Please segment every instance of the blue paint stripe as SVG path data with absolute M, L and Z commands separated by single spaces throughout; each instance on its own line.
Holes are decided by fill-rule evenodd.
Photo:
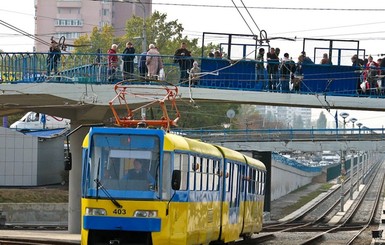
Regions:
M 122 217 L 100 216 L 83 216 L 83 225 L 84 229 L 91 230 L 111 230 L 134 231 L 158 232 L 161 230 L 161 218 L 148 218 Z

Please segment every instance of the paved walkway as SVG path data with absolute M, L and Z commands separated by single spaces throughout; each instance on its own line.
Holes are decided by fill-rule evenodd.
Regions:
M 324 183 L 313 183 L 315 184 L 310 184 L 305 187 L 301 188 L 298 190 L 292 192 L 278 199 L 271 202 L 271 210 L 270 217 L 271 221 L 276 221 L 281 219 L 285 217 L 291 213 L 285 212 L 285 208 L 286 208 L 296 203 L 303 197 L 307 196 L 311 193 L 319 189 L 323 184 Z

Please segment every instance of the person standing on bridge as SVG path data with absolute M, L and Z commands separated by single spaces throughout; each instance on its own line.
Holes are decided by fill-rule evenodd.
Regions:
M 135 56 L 132 54 L 135 54 L 135 48 L 134 48 L 132 43 L 127 41 L 125 50 L 123 52 L 123 58 L 122 56 L 123 64 L 123 80 L 131 79 L 133 78 L 134 68 L 134 60 Z
M 279 62 L 279 58 L 275 50 L 275 48 L 271 48 L 270 50 L 271 51 L 267 53 L 267 61 L 268 81 L 268 88 L 269 92 L 271 90 L 273 91 L 277 89 L 278 83 L 278 78 Z
M 154 44 L 150 44 L 149 47 L 149 49 L 146 56 L 146 64 L 148 72 L 148 75 L 149 79 L 153 79 L 158 80 L 159 78 L 159 72 L 163 67 L 163 63 L 158 50 Z
M 49 53 L 47 57 L 47 76 L 50 76 L 52 69 L 54 70 L 54 75 L 57 75 L 58 73 L 58 62 L 60 61 L 61 57 L 61 51 L 59 45 L 56 41 L 52 39 L 51 41 L 51 45 L 49 49 Z
M 265 76 L 265 67 L 264 60 L 265 50 L 264 48 L 260 48 L 258 52 L 257 59 L 256 57 L 257 65 L 256 63 L 257 73 L 257 82 L 258 82 L 262 83 L 261 90 L 263 90 L 267 89 L 266 85 Z
M 118 60 L 117 51 L 118 45 L 116 44 L 112 44 L 111 48 L 107 51 L 108 55 L 108 81 L 110 82 L 114 82 L 115 80 L 116 72 L 118 65 Z
M 182 42 L 181 47 L 178 49 L 176 51 L 174 55 L 174 63 L 179 63 L 180 71 L 180 84 L 182 85 L 186 83 L 187 80 L 188 82 L 188 75 L 187 71 L 191 69 L 194 61 L 191 57 L 191 53 L 187 48 L 187 44 L 184 42 Z

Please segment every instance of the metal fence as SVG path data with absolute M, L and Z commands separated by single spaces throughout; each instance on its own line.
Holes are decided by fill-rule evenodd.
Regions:
M 358 86 L 363 80 L 362 74 L 363 70 L 352 66 L 324 65 L 314 64 L 302 65 L 292 77 L 282 74 L 281 70 L 273 74 L 269 74 L 264 63 L 264 69 L 257 69 L 257 61 L 253 59 L 230 60 L 223 58 L 192 57 L 188 59 L 190 64 L 195 60 L 199 65 L 201 72 L 192 85 L 204 88 L 258 91 L 270 91 L 286 93 L 294 93 L 319 94 L 345 96 L 369 96 L 384 97 L 384 91 L 380 75 L 376 88 L 368 88 L 365 92 Z M 1 83 L 47 82 L 104 84 L 122 81 L 123 77 L 123 67 L 122 54 L 117 54 L 119 61 L 113 82 L 110 78 L 108 62 L 108 54 L 90 53 L 79 54 L 62 52 L 55 66 L 49 63 L 49 53 L 0 53 L 0 65 Z M 189 86 L 189 78 L 180 74 L 187 74 L 180 67 L 179 63 L 175 61 L 173 55 L 161 55 L 165 75 L 164 80 L 174 85 Z M 150 84 L 156 84 L 156 79 L 150 79 L 140 72 L 139 67 L 141 58 L 148 55 L 136 54 L 128 56 L 134 56 L 134 71 L 129 82 L 144 81 Z M 298 90 L 292 87 L 298 83 Z M 57 72 L 52 68 L 57 65 Z
M 384 128 L 367 128 L 363 129 L 359 128 L 341 129 L 315 129 L 259 129 L 258 130 L 252 129 L 242 129 L 238 130 L 234 129 L 212 130 L 201 129 L 189 130 L 174 130 L 175 133 L 210 142 L 270 142 L 275 141 L 279 142 L 288 141 L 381 141 L 385 140 L 385 132 Z

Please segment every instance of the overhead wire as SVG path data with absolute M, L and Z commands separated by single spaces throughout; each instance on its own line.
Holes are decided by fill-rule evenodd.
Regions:
M 50 45 L 50 43 L 42 39 L 38 38 L 38 37 L 27 32 L 9 23 L 2 20 L 0 20 L 0 25 L 2 25 L 21 34 L 34 40 L 41 43 L 46 45 Z
M 253 17 L 244 3 L 243 0 L 241 0 L 241 2 L 244 8 L 247 12 L 254 24 L 257 28 L 260 33 L 261 31 L 261 30 L 255 21 Z
M 243 15 L 240 11 L 238 7 L 235 3 L 234 0 L 231 0 L 234 6 L 238 12 L 245 23 L 249 29 L 252 34 L 255 35 L 249 24 L 247 22 Z

